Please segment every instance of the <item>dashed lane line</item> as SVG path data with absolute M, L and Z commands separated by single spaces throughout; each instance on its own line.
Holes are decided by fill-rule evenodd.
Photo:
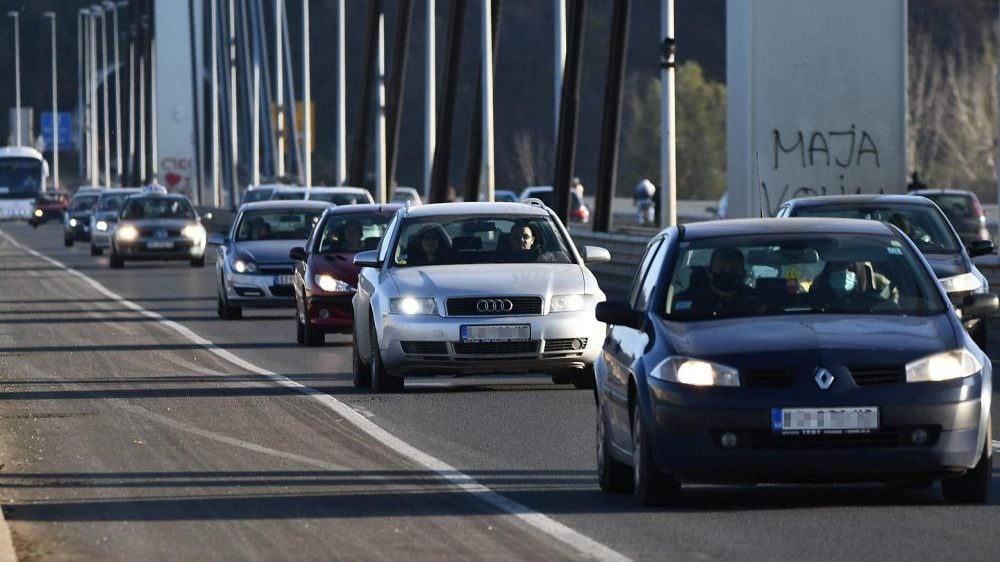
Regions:
M 79 278 L 98 292 L 128 308 L 161 324 L 208 351 L 238 367 L 270 379 L 279 385 L 296 390 L 310 396 L 348 420 L 361 431 L 403 457 L 427 468 L 458 488 L 526 524 L 558 540 L 588 558 L 604 560 L 630 560 L 626 556 L 599 542 L 594 540 L 547 516 L 496 492 L 441 460 L 418 449 L 380 427 L 341 401 L 320 391 L 278 374 L 259 367 L 223 349 L 184 326 L 122 297 L 86 275 L 50 257 L 21 244 L 5 232 L 0 231 L 1 235 L 13 246 L 55 266 Z

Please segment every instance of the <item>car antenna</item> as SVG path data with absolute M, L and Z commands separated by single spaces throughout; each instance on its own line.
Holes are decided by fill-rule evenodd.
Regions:
M 755 151 L 755 164 L 757 184 L 758 190 L 760 191 L 759 208 L 760 217 L 765 218 L 764 207 L 764 199 L 766 195 L 766 192 L 763 186 L 761 179 L 759 164 L 759 152 Z

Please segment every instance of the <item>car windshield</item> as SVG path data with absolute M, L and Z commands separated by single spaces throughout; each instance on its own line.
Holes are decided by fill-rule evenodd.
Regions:
M 371 250 L 376 248 L 383 235 L 392 216 L 380 214 L 339 214 L 328 216 L 327 220 L 321 225 L 322 231 L 316 239 L 314 250 L 320 253 L 354 253 L 364 250 Z
M 333 192 L 315 192 L 310 194 L 309 199 L 316 201 L 323 201 L 332 203 L 339 206 L 371 203 L 370 199 L 361 193 L 357 193 L 343 192 L 339 193 Z
M 794 217 L 828 217 L 876 220 L 895 225 L 908 235 L 921 251 L 926 254 L 954 254 L 959 252 L 961 247 L 959 240 L 955 236 L 945 217 L 932 206 L 911 204 L 871 205 L 831 205 L 802 206 L 795 208 Z
M 121 209 L 121 207 L 125 200 L 130 194 L 128 193 L 116 193 L 112 194 L 106 194 L 102 196 L 98 204 L 98 211 L 117 211 Z
M 128 199 L 122 212 L 122 219 L 129 220 L 152 219 L 196 219 L 196 213 L 187 199 L 172 197 L 134 197 Z
M 0 199 L 6 199 L 35 198 L 42 189 L 42 161 L 32 158 L 2 158 L 0 162 Z
M 71 212 L 76 212 L 89 211 L 93 208 L 99 197 L 96 193 L 92 195 L 77 195 L 72 199 L 69 210 Z
M 446 216 L 442 217 L 426 217 L 408 220 L 403 223 L 393 254 L 393 264 L 400 267 L 411 266 L 458 264 L 520 263 L 571 263 L 570 254 L 562 237 L 547 216 L 501 216 L 459 217 Z
M 242 203 L 246 203 L 260 201 L 269 200 L 273 193 L 273 189 L 264 188 L 262 189 L 255 189 L 246 191 L 243 196 Z
M 671 275 L 663 312 L 668 319 L 687 320 L 743 316 L 783 315 L 813 313 L 911 315 L 918 316 L 941 314 L 946 308 L 932 276 L 909 246 L 890 236 L 826 235 L 809 234 L 718 238 L 683 242 L 672 266 L 664 269 Z
M 270 200 L 304 200 L 306 197 L 306 193 L 303 189 L 302 191 L 297 190 L 295 191 L 277 191 L 271 196 Z
M 307 239 L 322 213 L 322 209 L 299 210 L 295 209 L 268 209 L 248 211 L 243 213 L 236 231 L 235 241 L 282 240 L 302 240 Z

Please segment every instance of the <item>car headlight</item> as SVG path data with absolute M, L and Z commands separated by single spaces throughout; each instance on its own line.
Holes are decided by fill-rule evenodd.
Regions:
M 400 298 L 394 298 L 390 300 L 390 312 L 395 314 L 416 315 L 428 315 L 437 313 L 436 302 L 434 298 L 422 297 L 402 297 Z
M 104 232 L 107 231 L 108 225 L 107 221 L 102 220 L 100 220 L 96 222 L 95 226 L 96 230 Z
M 70 226 L 72 227 L 76 227 L 78 224 L 78 222 L 76 218 L 70 218 L 69 223 Z
M 332 275 L 323 273 L 315 275 L 314 278 L 315 283 L 324 291 L 329 292 L 352 292 L 356 290 L 347 283 L 332 276 Z
M 719 364 L 696 359 L 678 356 L 669 358 L 661 362 L 649 372 L 649 376 L 661 380 L 695 386 L 715 386 L 738 387 L 740 383 L 739 371 L 734 368 Z
M 255 273 L 257 270 L 257 266 L 254 262 L 250 260 L 236 259 L 233 263 L 233 269 L 238 273 Z
M 939 281 L 947 293 L 967 291 L 975 291 L 981 287 L 981 282 L 976 276 L 971 273 L 965 273 L 960 275 L 939 279 Z
M 552 297 L 550 308 L 550 312 L 561 312 L 580 311 L 585 309 L 593 303 L 593 295 L 577 294 L 570 294 L 568 295 L 556 295 Z
M 206 234 L 204 227 L 198 224 L 184 226 L 181 233 L 184 237 L 196 242 L 205 238 Z
M 963 348 L 956 350 L 939 353 L 910 362 L 906 366 L 906 379 L 907 383 L 918 382 L 931 382 L 958 379 L 974 375 L 982 370 L 982 364 L 972 353 Z
M 122 227 L 117 230 L 117 236 L 119 240 L 127 242 L 133 241 L 137 239 L 139 234 L 137 229 L 135 227 L 128 225 Z
M 34 214 L 35 217 L 40 218 L 44 215 L 44 213 L 42 209 L 35 209 L 33 214 Z

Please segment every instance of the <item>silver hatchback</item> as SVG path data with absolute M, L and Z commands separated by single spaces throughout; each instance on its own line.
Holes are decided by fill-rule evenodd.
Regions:
M 377 392 L 403 389 L 403 376 L 549 372 L 555 382 L 572 382 L 581 388 L 593 384 L 592 366 L 599 353 L 607 327 L 595 319 L 595 305 L 606 298 L 585 262 L 609 262 L 610 256 L 606 249 L 588 246 L 578 252 L 564 226 L 550 209 L 539 203 L 448 203 L 401 209 L 390 224 L 378 250 L 357 253 L 354 263 L 363 267 L 354 299 L 354 385 L 371 387 Z

